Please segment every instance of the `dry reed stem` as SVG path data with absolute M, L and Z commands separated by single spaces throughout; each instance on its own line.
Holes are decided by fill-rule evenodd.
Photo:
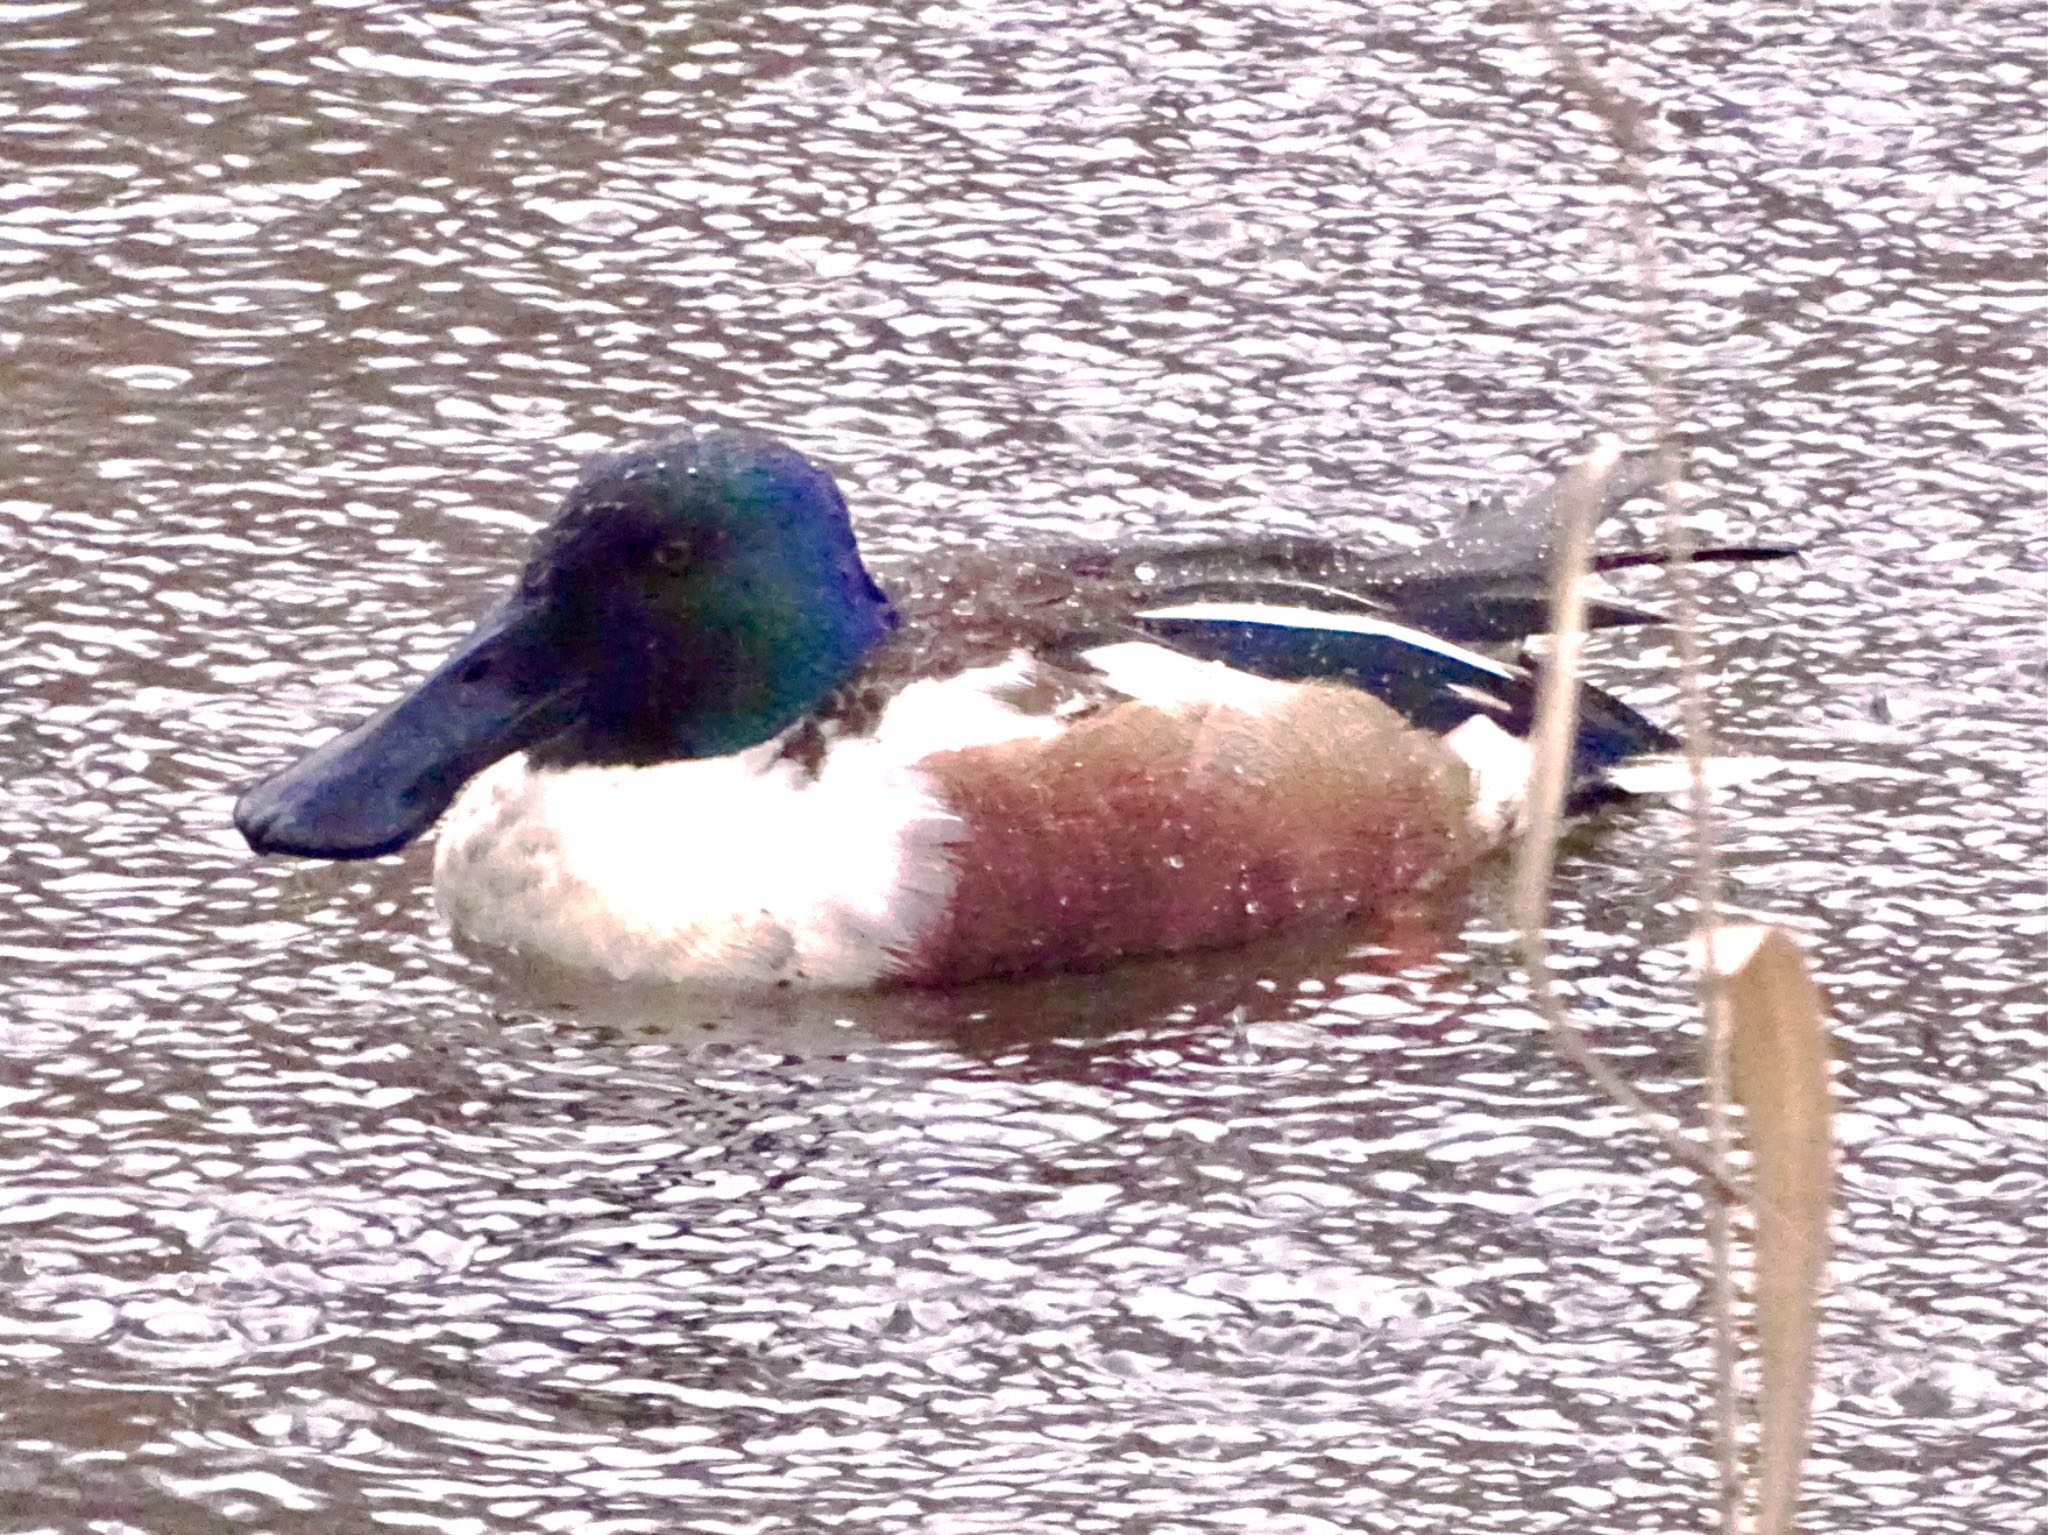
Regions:
M 1720 975 L 1732 1023 L 1730 1042 L 1731 1087 L 1745 1115 L 1745 1139 L 1752 1155 L 1756 1331 L 1759 1375 L 1755 1523 L 1756 1535 L 1788 1535 L 1795 1519 L 1815 1381 L 1820 1302 L 1828 1254 L 1834 1178 L 1829 1050 L 1824 1003 L 1795 938 L 1780 927 L 1721 928 L 1705 934 L 1703 966 Z
M 1661 461 L 1665 543 L 1674 568 L 1674 618 L 1680 662 L 1683 730 L 1690 773 L 1689 803 L 1694 849 L 1692 884 L 1697 932 L 1710 933 L 1717 924 L 1719 865 L 1711 795 L 1704 768 L 1713 748 L 1698 627 L 1698 573 L 1690 563 L 1693 541 L 1683 519 L 1673 464 L 1678 420 L 1663 306 L 1660 255 L 1654 232 L 1642 104 L 1609 83 L 1558 33 L 1539 4 L 1528 3 L 1523 18 L 1550 54 L 1560 73 L 1606 128 L 1634 203 L 1630 220 L 1634 289 L 1638 296 L 1640 352 Z M 1743 1508 L 1732 1235 L 1724 1196 L 1731 1145 L 1728 1041 L 1732 1029 L 1721 976 L 1711 964 L 1699 967 L 1698 998 L 1706 1027 L 1705 1102 L 1709 1165 L 1716 1171 L 1706 1190 L 1705 1224 L 1709 1255 L 1714 1411 L 1713 1439 L 1721 1529 L 1739 1530 Z
M 1725 1168 L 1668 1116 L 1654 1109 L 1597 1053 L 1567 1013 L 1557 987 L 1546 930 L 1557 835 L 1570 782 L 1582 651 L 1585 638 L 1586 580 L 1591 565 L 1594 525 L 1622 450 L 1618 440 L 1606 436 L 1560 480 L 1555 505 L 1557 538 L 1550 577 L 1551 653 L 1538 678 L 1529 787 L 1512 874 L 1511 912 L 1519 956 L 1528 976 L 1533 1002 L 1549 1030 L 1554 1049 L 1678 1158 L 1740 1197 Z

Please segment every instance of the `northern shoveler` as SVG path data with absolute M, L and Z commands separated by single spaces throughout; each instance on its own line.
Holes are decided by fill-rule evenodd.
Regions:
M 253 849 L 341 860 L 393 852 L 441 821 L 434 877 L 442 910 L 469 943 L 622 978 L 729 986 L 947 984 L 1239 942 L 1284 926 L 1371 912 L 1453 878 L 1503 835 L 1524 776 L 1534 671 L 1468 647 L 1525 635 L 1545 621 L 1540 570 L 1549 505 L 1481 518 L 1443 548 L 1374 560 L 1304 539 L 1223 548 L 1086 549 L 1041 562 L 980 549 L 905 571 L 894 600 L 869 576 L 834 479 L 789 446 L 752 432 L 672 432 L 592 459 L 509 593 L 412 693 L 244 794 L 234 818 Z M 1619 700 L 1585 688 L 1574 759 L 1580 791 L 1596 792 L 1615 764 L 1677 743 Z M 1594 623 L 1647 622 L 1653 615 L 1605 604 Z

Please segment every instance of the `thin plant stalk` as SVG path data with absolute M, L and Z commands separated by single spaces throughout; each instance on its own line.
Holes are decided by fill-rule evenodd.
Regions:
M 1532 1000 L 1550 1032 L 1553 1048 L 1680 1159 L 1740 1198 L 1726 1171 L 1726 1159 L 1714 1160 L 1670 1118 L 1654 1109 L 1596 1052 L 1568 1016 L 1555 979 L 1546 930 L 1557 838 L 1570 781 L 1582 653 L 1586 634 L 1586 580 L 1591 567 L 1594 523 L 1606 499 L 1606 485 L 1622 455 L 1619 442 L 1605 437 L 1561 481 L 1555 505 L 1556 535 L 1550 587 L 1551 651 L 1539 676 L 1531 740 L 1533 749 L 1522 827 L 1512 873 L 1511 911 L 1518 953 L 1529 981 Z
M 1719 862 L 1711 792 L 1706 773 L 1712 742 L 1698 624 L 1698 575 L 1688 560 L 1694 543 L 1684 522 L 1674 463 L 1678 411 L 1669 358 L 1669 338 L 1649 181 L 1644 106 L 1608 82 L 1555 29 L 1540 4 L 1529 3 L 1524 18 L 1556 63 L 1560 73 L 1604 126 L 1619 158 L 1619 178 L 1631 191 L 1631 262 L 1638 301 L 1640 353 L 1660 455 L 1664 539 L 1674 567 L 1674 618 L 1680 664 L 1683 730 L 1689 769 L 1689 805 L 1693 846 L 1691 878 L 1696 933 L 1710 936 L 1717 926 Z M 1697 996 L 1705 1025 L 1704 1102 L 1708 1160 L 1717 1173 L 1705 1191 L 1714 1413 L 1712 1434 L 1721 1528 L 1731 1534 L 1741 1528 L 1743 1508 L 1732 1229 L 1724 1194 L 1731 1149 L 1729 1057 L 1730 1018 L 1717 966 L 1698 966 Z

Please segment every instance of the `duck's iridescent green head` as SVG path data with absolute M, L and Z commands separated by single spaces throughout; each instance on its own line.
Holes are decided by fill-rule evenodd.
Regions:
M 547 764 L 628 764 L 729 754 L 772 738 L 822 701 L 894 627 L 894 612 L 861 563 L 843 500 L 829 475 L 772 438 L 736 431 L 678 432 L 598 456 L 587 465 L 507 598 L 406 698 L 249 791 L 236 806 L 236 823 L 255 849 L 334 858 L 369 857 L 401 847 L 427 829 L 468 779 L 502 756 L 525 749 Z

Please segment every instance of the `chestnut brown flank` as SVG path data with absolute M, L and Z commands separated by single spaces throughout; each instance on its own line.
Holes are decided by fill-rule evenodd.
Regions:
M 1468 823 L 1470 788 L 1466 769 L 1436 737 L 1414 729 L 1377 699 L 1340 685 L 1311 683 L 1294 690 L 1287 703 L 1256 713 L 1214 706 L 1182 714 L 1131 703 L 1078 723 L 1054 738 L 938 753 L 923 764 L 965 826 L 955 849 L 958 887 L 939 925 L 907 956 L 902 978 L 915 984 L 947 985 L 983 976 L 1100 966 L 1123 957 L 1236 944 L 1294 923 L 1329 922 L 1378 908 L 1473 862 L 1485 845 Z

